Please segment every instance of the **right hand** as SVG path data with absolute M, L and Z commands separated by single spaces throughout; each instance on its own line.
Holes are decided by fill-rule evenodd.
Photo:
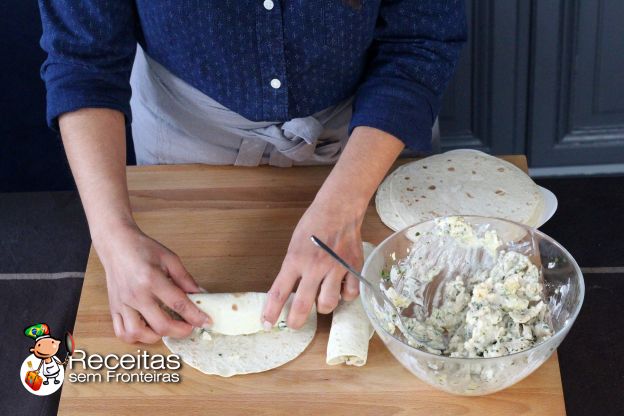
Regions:
M 188 336 L 194 327 L 209 328 L 212 323 L 211 318 L 203 312 L 187 297 L 186 293 L 196 293 L 202 290 L 183 266 L 178 256 L 166 247 L 144 234 L 135 224 L 112 229 L 101 238 L 94 237 L 94 246 L 104 267 L 106 274 L 110 308 L 115 333 L 119 338 L 128 343 L 140 342 L 147 343 L 157 342 L 163 335 L 179 338 Z M 174 320 L 161 307 L 162 303 L 182 317 L 184 321 Z

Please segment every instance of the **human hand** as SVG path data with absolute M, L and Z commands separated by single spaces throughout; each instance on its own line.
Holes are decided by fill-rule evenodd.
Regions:
M 188 336 L 194 327 L 208 328 L 212 322 L 209 316 L 200 310 L 186 297 L 186 292 L 198 292 L 202 290 L 183 266 L 178 256 L 170 250 L 141 232 L 136 225 L 113 228 L 104 236 L 94 236 L 94 245 L 104 267 L 106 274 L 110 308 L 115 334 L 127 343 L 141 342 L 146 343 L 154 343 L 163 336 L 182 337 Z M 182 317 L 184 321 L 174 320 L 161 307 L 162 303 Z
M 365 208 L 338 199 L 335 203 L 315 202 L 308 208 L 300 220 L 294 232 L 280 271 L 268 293 L 268 298 L 263 317 L 267 329 L 275 323 L 294 286 L 298 281 L 298 286 L 287 321 L 288 326 L 295 329 L 299 328 L 304 324 L 316 299 L 318 312 L 327 314 L 333 311 L 340 299 L 352 300 L 357 297 L 359 282 L 310 240 L 311 235 L 315 235 L 327 244 L 339 255 L 355 268 L 360 268 L 363 260 L 361 236 L 360 231 Z

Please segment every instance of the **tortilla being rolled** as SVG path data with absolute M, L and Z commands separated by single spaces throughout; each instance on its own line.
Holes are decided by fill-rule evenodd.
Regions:
M 344 363 L 348 365 L 362 366 L 366 363 L 368 351 L 369 341 L 374 332 L 373 328 L 364 310 L 359 296 L 354 300 L 349 302 L 341 301 L 333 312 L 332 321 L 327 348 L 326 363 L 329 365 L 335 365 Z M 366 259 L 375 247 L 371 243 L 363 242 L 364 258 Z
M 200 293 L 187 295 L 196 305 L 200 309 L 211 317 L 214 323 L 210 330 L 211 333 L 217 333 L 225 335 L 238 335 L 253 334 L 264 330 L 261 317 L 266 300 L 266 293 L 256 292 L 246 292 L 242 293 Z M 287 312 L 290 308 L 291 297 L 289 298 L 274 326 L 283 326 L 286 320 Z
M 175 354 L 179 355 L 185 363 L 204 373 L 228 377 L 235 375 L 262 372 L 281 366 L 294 359 L 304 351 L 313 339 L 317 327 L 316 310 L 314 306 L 305 324 L 298 330 L 291 329 L 282 324 L 289 311 L 292 300 L 292 294 L 287 302 L 276 326 L 271 331 L 265 331 L 261 324 L 262 309 L 266 300 L 266 293 L 249 292 L 230 294 L 213 294 L 205 293 L 188 295 L 200 308 L 210 314 L 214 323 L 211 331 L 195 329 L 191 335 L 182 339 L 163 337 L 164 344 Z

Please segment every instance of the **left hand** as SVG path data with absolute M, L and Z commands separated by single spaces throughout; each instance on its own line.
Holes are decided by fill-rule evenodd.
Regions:
M 299 282 L 287 321 L 288 327 L 299 329 L 306 321 L 313 304 L 317 299 L 317 309 L 319 313 L 327 314 L 333 311 L 340 299 L 353 300 L 358 296 L 359 282 L 333 259 L 319 248 L 309 239 L 314 234 L 329 246 L 348 263 L 357 269 L 361 267 L 363 259 L 361 235 L 360 231 L 366 206 L 361 207 L 336 198 L 334 203 L 319 201 L 313 202 L 301 218 L 294 232 L 285 258 L 280 271 L 268 293 L 268 300 L 263 315 L 265 326 L 274 325 L 295 284 Z

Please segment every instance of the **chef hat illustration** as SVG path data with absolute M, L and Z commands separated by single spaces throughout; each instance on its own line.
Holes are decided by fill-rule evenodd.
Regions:
M 48 325 L 44 323 L 33 325 L 25 329 L 25 335 L 36 340 L 37 341 L 41 339 L 50 337 L 50 331 Z

